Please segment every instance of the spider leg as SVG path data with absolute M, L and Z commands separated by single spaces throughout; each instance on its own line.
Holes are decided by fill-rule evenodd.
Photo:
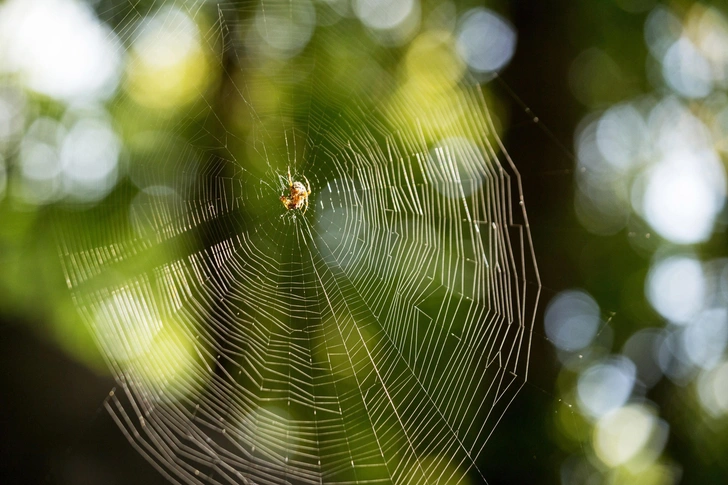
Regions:
M 312 194 L 311 193 L 310 183 L 309 182 L 306 176 L 304 175 L 303 177 L 306 182 L 307 194 L 308 195 Z
M 304 200 L 304 209 L 302 213 L 303 215 L 307 211 L 308 205 L 309 204 L 308 197 L 305 197 Z
M 293 183 L 290 171 L 290 166 L 288 166 L 288 181 L 289 187 L 293 185 Z

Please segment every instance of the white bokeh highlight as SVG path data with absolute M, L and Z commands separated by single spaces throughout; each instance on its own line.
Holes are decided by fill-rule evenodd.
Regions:
M 649 135 L 647 125 L 643 117 L 632 104 L 621 104 L 608 109 L 599 119 L 596 123 L 596 131 L 595 135 L 596 145 L 601 155 L 611 168 L 620 173 L 625 173 L 640 163 L 646 149 L 644 141 Z
M 584 414 L 593 418 L 599 418 L 625 404 L 631 395 L 635 383 L 636 373 L 636 367 L 628 358 L 621 356 L 614 356 L 592 365 L 581 373 L 577 385 L 578 404 Z
M 726 344 L 728 340 L 728 311 L 724 308 L 711 308 L 703 311 L 694 318 L 686 328 L 683 334 L 685 351 L 692 364 L 705 369 L 714 368 L 720 361 L 726 348 Z
M 515 52 L 517 36 L 514 28 L 508 21 L 491 10 L 481 7 L 476 7 L 466 12 L 463 16 L 457 32 L 457 49 L 459 54 L 471 69 L 479 73 L 486 73 L 497 72 L 508 64 Z
M 379 30 L 390 30 L 398 28 L 415 10 L 419 5 L 418 0 L 399 0 L 395 1 L 387 0 L 353 0 L 353 8 L 355 13 L 362 23 L 372 29 Z
M 550 341 L 558 348 L 565 351 L 576 351 L 584 348 L 591 344 L 596 334 L 600 324 L 600 309 L 595 300 L 586 292 L 579 290 L 570 290 L 559 293 L 549 304 L 545 314 L 545 331 Z
M 276 8 L 270 5 L 266 8 L 260 7 L 255 16 L 255 29 L 258 35 L 267 47 L 264 52 L 271 57 L 286 59 L 294 56 L 303 50 L 312 38 L 316 24 L 316 11 L 313 5 L 307 0 L 300 0 L 290 7 Z
M 95 202 L 109 193 L 117 183 L 119 172 L 118 168 L 122 145 L 109 121 L 100 110 L 95 116 L 92 112 L 82 112 L 78 118 L 69 122 L 69 126 L 49 117 L 38 117 L 27 130 L 20 144 L 18 161 L 20 178 L 18 196 L 25 202 L 32 204 L 47 204 L 64 199 L 74 202 Z
M 725 202 L 725 175 L 721 164 L 714 152 L 708 151 L 700 153 L 686 151 L 672 154 L 647 172 L 644 193 L 642 197 L 640 211 L 653 228 L 662 236 L 678 244 L 692 244 L 705 241 L 711 236 L 716 217 L 722 209 Z
M 691 256 L 673 256 L 658 261 L 651 268 L 647 278 L 645 291 L 649 301 L 658 313 L 669 321 L 679 324 L 685 324 L 703 308 L 706 291 L 706 284 L 701 262 Z
M 712 369 L 704 372 L 699 376 L 697 383 L 698 396 L 702 406 L 708 414 L 714 418 L 720 418 L 728 414 L 728 361 L 723 361 L 719 365 Z
M 99 22 L 91 8 L 84 3 L 71 0 L 11 0 L 0 7 L 0 49 L 3 53 L 0 71 L 18 75 L 22 83 L 33 90 L 61 101 L 105 99 L 112 95 L 118 85 L 122 62 L 121 55 L 123 51 L 120 42 L 110 28 Z
M 98 199 L 107 194 L 116 184 L 118 172 L 117 168 L 121 149 L 121 143 L 108 121 L 99 119 L 87 118 L 82 118 L 70 128 L 60 148 L 60 160 L 65 192 L 71 198 L 81 201 L 90 201 Z
M 136 29 L 132 50 L 142 64 L 164 68 L 182 63 L 191 53 L 199 48 L 200 42 L 200 35 L 196 24 L 187 14 L 177 8 L 165 7 L 154 15 L 145 17 L 138 25 Z
M 709 62 L 687 37 L 682 37 L 668 48 L 662 60 L 662 73 L 667 83 L 674 91 L 688 98 L 701 98 L 707 96 L 711 91 L 713 87 L 711 66 Z
M 663 450 L 667 440 L 669 428 L 666 422 L 657 418 L 652 410 L 641 404 L 629 404 L 605 415 L 596 424 L 593 440 L 594 450 L 599 458 L 608 466 L 613 467 L 624 465 L 635 470 L 641 470 L 655 461 Z

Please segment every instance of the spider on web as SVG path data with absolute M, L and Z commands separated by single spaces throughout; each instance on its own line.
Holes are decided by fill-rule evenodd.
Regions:
M 287 179 L 289 191 L 289 196 L 281 195 L 280 199 L 286 209 L 290 210 L 303 208 L 303 213 L 305 213 L 308 207 L 308 199 L 311 192 L 310 184 L 308 180 L 305 176 L 303 177 L 306 183 L 306 185 L 299 181 L 293 182 L 289 166 Z

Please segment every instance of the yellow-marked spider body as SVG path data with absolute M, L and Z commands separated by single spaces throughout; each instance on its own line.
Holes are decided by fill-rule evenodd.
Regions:
M 302 182 L 297 181 L 293 182 L 291 175 L 289 166 L 288 173 L 288 179 L 289 196 L 283 195 L 279 198 L 283 204 L 288 210 L 299 209 L 303 208 L 303 213 L 305 213 L 308 207 L 308 198 L 311 193 L 310 185 L 309 182 L 305 176 L 303 177 L 306 183 L 305 187 Z

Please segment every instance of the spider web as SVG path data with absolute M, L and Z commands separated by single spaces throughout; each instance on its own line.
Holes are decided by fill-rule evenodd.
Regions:
M 133 169 L 144 190 L 125 183 L 103 204 L 78 216 L 85 230 L 61 234 L 60 253 L 74 300 L 120 385 L 107 398 L 106 408 L 133 446 L 169 480 L 176 483 L 460 483 L 482 475 L 477 461 L 493 430 L 527 379 L 532 326 L 540 288 L 518 173 L 497 136 L 482 88 L 470 82 L 455 85 L 444 94 L 423 84 L 404 90 L 389 60 L 376 60 L 363 40 L 341 57 L 336 41 L 352 34 L 349 22 L 319 30 L 304 51 L 262 70 L 253 67 L 251 50 L 266 48 L 267 36 L 287 35 L 272 28 L 256 40 L 250 32 L 255 21 L 303 16 L 303 2 L 266 2 L 255 6 L 187 4 L 188 16 L 210 15 L 216 20 L 202 38 L 217 55 L 221 77 L 218 91 L 202 91 L 187 112 L 171 118 L 139 119 L 150 131 L 169 132 Z M 285 210 L 278 197 L 287 193 L 289 168 L 294 182 L 308 180 L 312 190 L 307 211 Z M 134 6 L 116 27 L 123 37 L 133 38 L 145 13 Z M 355 69 L 364 58 L 376 76 L 363 76 Z

